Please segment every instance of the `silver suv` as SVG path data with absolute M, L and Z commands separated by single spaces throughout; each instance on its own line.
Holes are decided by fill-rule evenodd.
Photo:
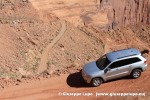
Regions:
M 90 83 L 92 85 L 96 87 L 97 86 L 101 85 L 102 83 L 103 82 L 114 79 L 130 75 L 132 78 L 136 78 L 140 77 L 141 73 L 142 72 L 146 70 L 147 66 L 146 60 L 142 55 L 140 51 L 134 48 L 129 48 L 131 49 L 125 49 L 117 51 L 111 52 L 103 56 L 99 59 L 98 60 L 87 64 L 83 67 L 82 72 L 82 76 L 86 83 Z

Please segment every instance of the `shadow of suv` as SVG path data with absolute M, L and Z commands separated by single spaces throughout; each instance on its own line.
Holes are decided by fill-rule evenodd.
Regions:
M 94 61 L 85 65 L 82 70 L 82 76 L 86 83 L 90 83 L 92 85 L 96 87 L 102 84 L 102 82 L 103 82 L 114 79 L 126 76 L 130 76 L 129 75 L 133 78 L 137 78 L 141 76 L 141 72 L 145 71 L 147 67 L 146 59 L 143 57 L 140 51 L 134 48 L 129 48 L 131 49 L 125 49 L 112 52 L 109 53 L 103 56 L 99 59 L 96 61 Z

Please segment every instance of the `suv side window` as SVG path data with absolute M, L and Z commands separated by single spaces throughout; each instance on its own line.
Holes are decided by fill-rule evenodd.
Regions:
M 131 62 L 134 63 L 141 61 L 142 60 L 136 57 L 134 58 L 130 58 Z
M 127 61 L 125 60 L 119 60 L 121 61 L 117 61 L 113 63 L 108 67 L 112 69 L 116 68 L 126 65 Z
M 136 58 L 131 58 L 118 61 L 115 62 L 110 65 L 109 68 L 113 69 L 116 68 L 127 65 L 141 61 L 139 58 L 135 57 Z
M 112 69 L 113 69 L 118 67 L 118 63 L 120 63 L 118 61 L 113 63 L 108 67 Z

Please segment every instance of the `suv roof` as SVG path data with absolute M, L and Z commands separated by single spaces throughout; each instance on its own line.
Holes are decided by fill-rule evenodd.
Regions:
M 111 62 L 119 59 L 131 56 L 137 55 L 141 55 L 140 51 L 134 48 L 129 48 L 131 49 L 125 49 L 112 52 L 111 52 L 105 55 L 107 56 L 107 57 Z

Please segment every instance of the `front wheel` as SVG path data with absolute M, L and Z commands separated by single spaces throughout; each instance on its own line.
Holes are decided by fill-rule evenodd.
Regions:
M 141 75 L 141 70 L 140 69 L 136 69 L 132 71 L 131 76 L 131 77 L 135 79 L 140 77 Z
M 101 78 L 93 78 L 91 83 L 92 85 L 92 86 L 96 87 L 101 85 L 103 81 Z

